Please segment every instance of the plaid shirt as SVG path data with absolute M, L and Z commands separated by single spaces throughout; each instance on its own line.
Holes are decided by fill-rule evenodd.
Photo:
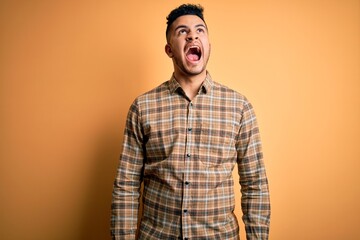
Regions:
M 234 166 L 238 164 L 242 196 L 241 203 L 246 231 L 247 239 L 268 239 L 270 212 L 269 194 L 261 147 L 259 132 L 253 108 L 246 98 L 234 91 L 213 81 L 208 73 L 198 93 L 192 101 L 187 98 L 181 87 L 174 77 L 153 90 L 137 98 L 130 108 L 127 119 L 122 153 L 114 185 L 112 207 L 111 232 L 113 239 L 145 239 L 239 239 L 239 226 L 233 211 L 235 203 L 232 173 Z M 145 183 L 142 196 L 143 212 L 138 230 L 139 199 L 141 182 Z

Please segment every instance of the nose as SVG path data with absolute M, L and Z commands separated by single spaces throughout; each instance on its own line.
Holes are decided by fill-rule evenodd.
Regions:
M 198 38 L 198 37 L 195 33 L 191 32 L 187 35 L 186 40 L 186 41 L 190 42 L 194 40 L 197 40 Z

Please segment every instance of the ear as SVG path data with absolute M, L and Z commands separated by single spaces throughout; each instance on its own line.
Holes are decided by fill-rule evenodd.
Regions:
M 171 48 L 170 44 L 166 44 L 165 47 L 165 51 L 167 55 L 171 58 L 173 57 L 172 49 Z

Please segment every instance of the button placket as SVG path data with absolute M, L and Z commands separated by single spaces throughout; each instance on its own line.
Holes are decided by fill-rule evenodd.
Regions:
M 190 220 L 189 216 L 190 218 L 189 212 L 190 214 L 189 204 L 191 197 L 189 194 L 190 192 L 190 188 L 189 190 L 190 183 L 189 178 L 191 174 L 190 173 L 191 169 L 192 169 L 191 165 L 192 165 L 191 161 L 192 155 L 191 149 L 193 138 L 192 134 L 193 132 L 193 125 L 192 127 L 193 119 L 193 103 L 189 101 L 187 115 L 186 138 L 186 143 L 185 147 L 186 147 L 185 153 L 186 152 L 185 156 L 183 181 L 184 185 L 182 186 L 184 187 L 183 194 L 182 215 L 183 227 L 182 231 L 183 236 L 188 234 L 189 225 L 192 223 L 188 220 Z

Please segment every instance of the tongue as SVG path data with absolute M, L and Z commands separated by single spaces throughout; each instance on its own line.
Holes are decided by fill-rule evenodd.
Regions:
M 199 56 L 196 54 L 191 54 L 191 53 L 187 55 L 188 59 L 192 61 L 198 61 L 199 60 Z

